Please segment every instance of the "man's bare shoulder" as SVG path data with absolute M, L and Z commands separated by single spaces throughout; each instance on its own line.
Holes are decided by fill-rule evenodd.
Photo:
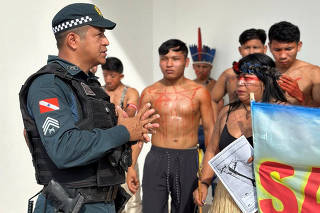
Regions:
M 311 79 L 315 82 L 313 83 L 319 84 L 320 82 L 320 67 L 315 65 L 312 65 L 311 63 L 310 69 L 311 75 Z
M 183 85 L 184 86 L 199 87 L 203 87 L 206 88 L 204 86 L 198 83 L 193 80 L 186 78 L 185 79 Z
M 149 95 L 149 96 L 156 91 L 161 90 L 162 86 L 163 85 L 159 82 L 161 81 L 158 81 L 154 83 L 155 84 L 150 85 L 143 89 L 142 93 L 141 94 L 141 98 L 142 98 L 147 95 Z
M 199 84 L 192 80 L 188 79 L 186 79 L 184 84 L 183 87 L 184 89 L 189 90 L 197 91 L 197 94 L 202 93 L 200 94 L 207 93 L 210 95 L 209 91 L 206 87 L 206 86 Z
M 143 91 L 144 92 L 148 92 L 153 91 L 159 89 L 161 89 L 163 87 L 163 83 L 162 85 L 161 81 L 158 81 L 154 83 L 153 84 L 146 87 Z
M 132 87 L 128 87 L 128 92 L 127 90 L 128 95 L 135 96 L 139 96 L 139 94 L 138 90 Z
M 226 69 L 222 74 L 226 76 L 226 77 L 235 76 L 236 74 L 234 72 L 233 68 L 231 67 L 227 69 Z
M 296 64 L 289 69 L 291 70 L 295 70 L 293 69 L 299 70 L 303 72 L 313 71 L 317 72 L 320 69 L 319 66 L 315 65 L 312 64 L 301 60 L 297 60 Z
M 320 67 L 304 61 L 298 60 L 297 60 L 296 64 L 293 66 L 287 71 L 288 75 L 293 75 L 295 74 L 302 75 L 304 79 L 305 78 L 312 80 L 315 80 L 320 78 Z
M 193 96 L 200 99 L 201 100 L 210 101 L 211 99 L 210 92 L 207 88 L 206 86 L 198 84 L 192 81 L 193 82 L 189 82 L 191 83 L 184 85 L 187 87 L 185 88 L 194 92 L 193 94 L 194 94 Z
M 219 77 L 217 82 L 219 86 L 220 85 L 224 85 L 226 81 L 230 80 L 228 79 L 233 79 L 236 75 L 233 70 L 232 68 L 227 68 L 229 69 L 224 70 Z
M 216 83 L 218 81 L 215 79 L 211 79 L 207 86 L 207 88 L 208 88 L 212 89 Z

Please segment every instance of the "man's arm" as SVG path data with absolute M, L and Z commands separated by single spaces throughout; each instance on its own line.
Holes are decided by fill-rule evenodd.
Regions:
M 214 115 L 218 115 L 220 111 L 223 107 L 224 106 L 224 102 L 223 98 L 226 94 L 227 92 L 226 83 L 227 85 L 228 73 L 231 70 L 233 72 L 232 68 L 230 68 L 226 70 L 220 75 L 213 88 L 210 92 L 212 99 L 212 100 L 214 103 L 213 107 L 214 113 Z M 229 98 L 230 100 L 230 97 Z
M 227 69 L 220 75 L 213 88 L 211 91 L 211 96 L 213 101 L 217 103 L 215 104 L 219 104 L 219 102 L 224 96 L 227 92 L 226 87 L 227 75 L 227 71 L 230 69 Z
M 207 84 L 207 88 L 208 88 L 211 95 L 212 101 L 212 107 L 214 115 L 219 113 L 219 111 L 223 108 L 224 104 L 223 96 L 225 95 L 222 96 L 222 97 L 218 102 L 217 104 L 214 100 L 213 102 L 212 94 L 214 93 L 213 90 L 213 89 L 217 83 L 217 81 L 213 79 L 209 84 L 208 86 Z M 216 118 L 216 116 L 213 117 L 215 118 L 214 121 Z
M 211 183 L 214 173 L 208 162 L 218 152 L 218 148 L 220 137 L 220 129 L 221 123 L 226 112 L 228 107 L 224 107 L 219 114 L 219 115 L 215 124 L 212 136 L 206 150 L 202 163 L 202 167 L 200 181 L 201 185 L 193 192 L 194 200 L 194 201 L 197 205 L 202 206 L 204 205 L 204 200 L 206 200 L 208 188 L 211 184 Z
M 129 168 L 128 166 L 128 171 L 129 175 L 127 175 L 128 181 L 129 183 L 130 181 L 130 186 L 129 190 L 134 194 L 137 192 L 140 184 L 139 183 L 138 176 L 137 176 L 135 168 L 138 157 L 142 149 L 143 143 L 138 141 L 137 143 L 131 146 L 132 152 L 132 164 Z M 138 110 L 138 106 L 139 94 L 137 90 L 133 88 L 128 88 L 128 89 L 125 102 L 126 106 L 125 110 L 127 113 L 129 117 L 133 117 L 136 113 Z
M 207 147 L 208 144 L 211 136 L 212 136 L 212 133 L 214 125 L 213 112 L 211 103 L 211 99 L 210 94 L 208 90 L 204 88 L 201 88 L 199 92 L 200 102 L 200 109 L 202 124 L 204 129 L 205 141 L 205 146 Z
M 132 148 L 132 165 L 129 167 L 128 168 L 126 179 L 128 187 L 131 192 L 131 193 L 135 194 L 138 190 L 140 186 L 140 185 L 136 170 L 135 169 L 138 157 L 142 149 L 143 145 L 143 143 L 141 142 L 139 142 L 130 147 Z
M 129 190 L 134 194 L 137 192 L 140 185 L 135 168 L 136 163 L 139 155 L 142 149 L 143 145 L 143 143 L 139 142 L 138 143 L 132 146 L 132 164 L 128 169 L 126 180 Z M 139 106 L 140 107 L 151 101 L 151 97 L 149 95 L 147 91 L 147 89 L 146 89 L 142 92 L 141 96 Z
M 312 79 L 313 83 L 312 89 L 311 93 L 313 102 L 311 106 L 320 107 L 320 68 L 319 66 L 315 66 Z
M 143 135 L 136 135 L 142 133 L 141 125 L 145 125 L 145 123 L 138 123 L 138 118 L 124 119 L 120 114 L 119 119 L 123 124 L 109 129 L 100 129 L 96 128 L 92 130 L 80 130 L 75 124 L 79 119 L 79 115 L 77 111 L 77 105 L 72 91 L 64 82 L 53 75 L 43 75 L 34 80 L 29 90 L 27 103 L 29 111 L 32 115 L 36 123 L 38 131 L 44 146 L 49 156 L 58 168 L 66 168 L 85 165 L 95 161 L 102 157 L 107 151 L 127 143 L 132 138 L 135 140 L 140 139 Z M 41 108 L 47 99 L 54 99 L 55 103 L 51 110 L 42 110 Z M 143 122 L 152 122 L 148 119 Z
M 138 110 L 138 104 L 139 94 L 137 90 L 133 88 L 128 88 L 125 104 L 126 104 L 125 109 L 129 117 L 133 117 L 135 115 Z

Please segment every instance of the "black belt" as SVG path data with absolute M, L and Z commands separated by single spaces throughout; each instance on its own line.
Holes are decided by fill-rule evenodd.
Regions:
M 47 186 L 44 187 L 43 192 L 46 197 L 46 199 L 50 200 L 53 206 L 60 211 L 61 210 L 64 212 L 71 212 L 78 213 L 84 204 L 89 203 L 93 203 L 102 202 L 109 203 L 115 200 L 120 186 L 116 185 L 104 187 L 94 187 L 74 188 L 70 188 L 64 187 L 60 184 L 54 180 L 50 180 Z
M 75 196 L 80 193 L 84 198 L 84 203 L 89 203 L 104 202 L 106 203 L 114 201 L 117 195 L 118 189 L 119 189 L 119 185 L 113 185 L 115 186 L 97 187 L 88 187 L 73 189 L 66 189 L 70 192 L 69 193 L 74 195 Z

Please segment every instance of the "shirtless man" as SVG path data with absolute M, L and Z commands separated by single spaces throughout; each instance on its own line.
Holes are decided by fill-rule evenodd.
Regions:
M 122 63 L 118 58 L 114 57 L 106 57 L 106 62 L 102 67 L 105 84 L 104 88 L 106 93 L 110 96 L 111 102 L 119 106 L 126 111 L 129 117 L 133 117 L 137 110 L 139 95 L 138 91 L 136 89 L 129 87 L 125 85 L 121 82 L 124 76 L 123 71 L 123 67 Z
M 198 127 L 200 119 L 202 119 L 205 135 L 205 140 L 208 142 L 213 130 L 212 112 L 209 91 L 204 87 L 191 80 L 184 77 L 184 72 L 185 68 L 189 63 L 189 59 L 187 58 L 188 50 L 186 46 L 182 41 L 176 39 L 172 39 L 165 42 L 159 47 L 160 63 L 160 67 L 164 77 L 159 81 L 144 89 L 141 98 L 141 104 L 150 102 L 160 115 L 159 123 L 161 127 L 152 136 L 152 147 L 145 160 L 143 176 L 143 212 L 148 213 L 159 213 L 168 212 L 168 196 L 171 195 L 172 201 L 171 206 L 172 212 L 188 213 L 194 211 L 194 207 L 192 193 L 197 186 L 198 156 L 196 146 L 198 142 Z M 134 190 L 135 186 L 133 182 L 127 184 Z
M 264 30 L 260 29 L 252 29 L 254 28 L 243 31 L 239 38 L 240 48 L 239 46 L 238 50 L 241 56 L 244 57 L 250 54 L 257 53 L 266 53 L 267 47 L 265 44 L 266 38 L 266 34 Z M 235 93 L 237 85 L 236 75 L 231 67 L 222 73 L 218 79 L 214 87 L 211 91 L 211 95 L 214 102 L 218 103 L 227 93 L 229 97 L 229 103 L 234 102 L 237 98 Z
M 207 91 L 211 91 L 214 86 L 216 82 L 216 80 L 210 77 L 212 68 L 212 64 L 215 56 L 216 49 L 210 47 L 205 45 L 202 45 L 202 40 L 200 28 L 198 28 L 198 44 L 196 45 L 190 45 L 189 48 L 193 63 L 192 65 L 196 75 L 196 79 L 194 79 L 195 82 L 204 86 L 209 90 Z M 200 146 L 201 150 L 202 149 L 204 153 L 208 144 L 205 144 L 203 127 L 200 120 L 200 123 L 198 133 L 198 142 Z M 214 122 L 217 116 L 216 112 L 218 112 L 223 106 L 223 100 L 221 100 L 218 105 L 212 104 L 214 114 L 213 115 Z
M 202 45 L 202 41 L 200 28 L 198 28 L 198 45 L 191 45 L 189 46 L 190 50 L 190 52 L 193 62 L 193 68 L 195 72 L 196 76 L 196 80 L 195 78 L 194 81 L 205 86 L 211 91 L 211 90 L 216 82 L 216 80 L 210 77 L 213 62 L 216 50 L 216 49 L 210 47 L 205 45 Z
M 189 46 L 192 59 L 193 63 L 192 65 L 196 75 L 196 79 L 194 79 L 195 82 L 199 84 L 203 85 L 210 91 L 211 91 L 216 83 L 216 80 L 212 78 L 211 77 L 212 64 L 215 56 L 216 49 L 210 47 L 205 45 L 202 45 L 202 41 L 200 28 L 198 28 L 198 45 L 191 45 Z M 214 118 L 213 119 L 215 120 L 217 116 L 215 113 L 219 111 L 223 106 L 223 101 L 222 98 L 216 106 L 213 102 L 212 105 L 214 114 Z
M 110 97 L 110 101 L 116 105 L 120 106 L 127 113 L 130 118 L 136 115 L 137 109 L 139 94 L 137 90 L 133 88 L 127 86 L 122 83 L 121 80 L 124 76 L 123 71 L 123 64 L 118 58 L 114 57 L 106 57 L 106 63 L 102 65 L 103 75 L 105 83 L 104 89 Z M 142 211 L 142 203 L 140 194 L 140 190 L 137 190 L 134 194 L 129 200 L 124 209 L 122 213 L 133 213 Z M 132 155 L 135 156 L 139 155 L 141 148 L 139 144 L 131 145 L 132 151 Z M 138 177 L 138 167 L 136 163 L 134 167 L 130 167 L 127 169 L 134 169 Z M 127 190 L 128 188 L 126 184 L 121 185 Z
M 282 21 L 271 26 L 268 33 L 270 50 L 275 60 L 277 69 L 283 74 L 278 82 L 280 86 L 286 93 L 286 97 L 289 103 L 296 105 L 311 106 L 320 107 L 320 68 L 316 66 L 298 59 L 296 57 L 302 46 L 302 42 L 300 40 L 300 33 L 299 28 L 291 23 L 284 21 Z

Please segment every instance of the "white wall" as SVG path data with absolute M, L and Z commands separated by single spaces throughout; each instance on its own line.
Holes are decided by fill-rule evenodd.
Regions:
M 137 88 L 141 92 L 143 88 L 162 77 L 158 64 L 158 55 L 157 50 L 160 44 L 169 38 L 178 38 L 190 44 L 197 43 L 197 26 L 202 28 L 203 43 L 217 48 L 217 54 L 214 64 L 213 74 L 215 78 L 235 60 L 240 59 L 237 51 L 239 34 L 244 30 L 251 27 L 262 28 L 266 30 L 274 23 L 283 20 L 289 20 L 300 27 L 302 40 L 304 44 L 298 58 L 319 65 L 319 58 L 317 52 L 320 48 L 319 39 L 320 32 L 319 23 L 318 0 L 301 1 L 295 0 L 283 0 L 255 1 L 251 0 L 233 1 L 204 0 L 198 2 L 187 0 L 148 0 L 132 1 L 110 0 L 97 0 L 92 2 L 98 5 L 105 16 L 118 23 L 115 30 L 105 32 L 111 43 L 108 49 L 108 56 L 118 56 L 124 63 L 125 71 L 125 83 Z M 64 6 L 75 1 L 67 0 L 61 1 L 39 0 L 31 1 L 7 1 L 1 5 L 2 10 L 0 17 L 2 21 L 0 38 L 2 50 L 0 60 L 0 68 L 2 75 L 0 86 L 0 96 L 1 100 L 0 109 L 0 133 L 2 137 L 0 153 L 0 212 L 12 213 L 19 212 L 26 212 L 27 199 L 41 188 L 35 184 L 34 171 L 29 152 L 22 136 L 23 125 L 19 109 L 18 94 L 21 86 L 28 76 L 45 64 L 48 54 L 57 54 L 54 37 L 51 28 L 51 21 L 55 13 Z M 190 68 L 186 70 L 187 77 L 194 78 L 193 70 Z
M 28 199 L 42 188 L 36 184 L 30 155 L 22 135 L 23 126 L 19 108 L 18 93 L 27 77 L 45 65 L 48 54 L 57 54 L 54 37 L 51 27 L 51 21 L 54 15 L 64 6 L 78 1 L 67 0 L 61 1 L 39 0 L 31 1 L 7 1 L 1 6 L 2 10 L 0 16 L 2 21 L 0 38 L 1 46 L 0 69 L 2 73 L 0 88 L 1 93 L 0 116 L 1 120 L 0 125 L 1 140 L 0 157 L 0 212 L 12 213 L 21 212 L 26 212 Z M 106 35 L 110 41 L 108 55 L 118 56 L 124 63 L 126 78 L 125 82 L 141 91 L 146 85 L 152 83 L 152 19 L 152 1 L 145 0 L 139 1 L 129 1 L 125 3 L 115 0 L 101 1 L 91 1 L 99 7 L 104 15 L 117 23 L 117 27 L 112 31 L 107 31 Z
M 270 0 L 266 1 L 244 0 L 240 1 L 232 0 L 223 1 L 215 0 L 203 0 L 198 2 L 189 0 L 164 0 L 160 1 L 154 1 L 154 27 L 154 69 L 155 71 L 154 76 L 156 80 L 162 77 L 159 67 L 157 63 L 158 59 L 157 49 L 162 42 L 171 38 L 177 38 L 182 40 L 188 44 L 197 44 L 197 28 L 201 26 L 202 38 L 202 43 L 217 49 L 214 65 L 211 75 L 216 78 L 226 69 L 230 67 L 233 61 L 241 58 L 237 49 L 239 45 L 238 39 L 240 34 L 245 30 L 251 28 L 261 28 L 268 32 L 269 27 L 274 23 L 285 20 L 289 21 L 299 26 L 303 43 L 303 47 L 298 57 L 311 63 L 319 65 L 320 61 L 317 52 L 320 47 L 319 35 L 320 31 L 319 25 L 320 15 L 318 11 L 320 5 L 319 1 L 315 0 L 302 1 L 298 0 Z M 195 75 L 191 65 L 185 72 L 187 77 L 194 79 Z
M 30 155 L 22 135 L 23 128 L 20 110 L 19 111 L 18 93 L 22 85 L 28 76 L 39 69 L 45 64 L 48 54 L 57 54 L 55 43 L 51 27 L 51 21 L 55 13 L 61 8 L 72 1 L 38 1 L 7 1 L 1 5 L 2 10 L 0 15 L 2 22 L 0 38 L 1 42 L 1 56 L 0 69 L 2 74 L 0 88 L 1 92 L 0 119 L 1 117 L 0 128 L 1 139 L 0 160 L 0 212 L 6 212 L 10 213 L 21 212 L 26 212 L 27 206 L 27 200 L 41 188 L 36 183 Z

